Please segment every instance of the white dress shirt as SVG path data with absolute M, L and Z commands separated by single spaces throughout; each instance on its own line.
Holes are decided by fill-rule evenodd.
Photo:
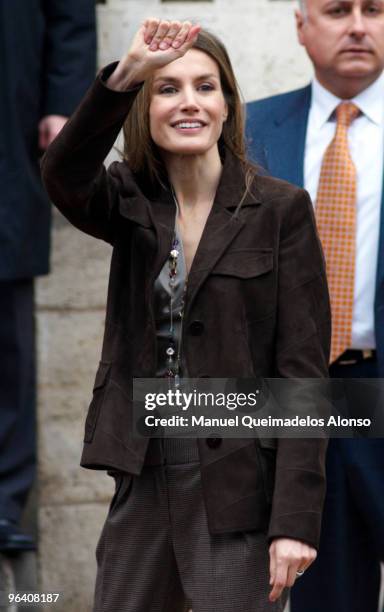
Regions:
M 384 72 L 376 81 L 352 100 L 359 108 L 362 114 L 354 120 L 348 130 L 349 150 L 357 172 L 357 212 L 356 251 L 353 318 L 352 323 L 352 349 L 371 349 L 376 347 L 374 331 L 374 304 L 378 250 L 380 214 L 383 180 L 384 148 Z M 341 100 L 326 89 L 315 78 L 312 84 L 312 99 L 309 114 L 305 146 L 304 169 L 304 184 L 315 205 L 322 160 L 326 149 L 334 136 L 336 124 L 334 112 Z

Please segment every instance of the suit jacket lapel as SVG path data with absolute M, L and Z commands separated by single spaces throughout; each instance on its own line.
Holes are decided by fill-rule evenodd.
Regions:
M 304 183 L 304 153 L 307 124 L 311 95 L 311 85 L 298 91 L 290 99 L 281 109 L 274 119 L 272 128 L 266 139 L 265 153 L 268 170 L 272 176 L 277 176 L 292 183 L 302 187 Z
M 271 130 L 270 138 L 268 138 L 265 153 L 268 169 L 271 174 L 287 180 L 300 186 L 304 186 L 304 154 L 306 133 L 311 97 L 311 85 L 293 95 L 288 103 L 276 117 L 274 121 L 275 130 Z M 375 327 L 376 345 L 378 350 L 380 375 L 384 377 L 384 247 L 384 172 L 381 204 L 380 229 L 377 269 L 375 304 Z

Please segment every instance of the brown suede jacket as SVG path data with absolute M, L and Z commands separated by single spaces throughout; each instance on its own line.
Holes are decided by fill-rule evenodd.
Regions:
M 217 193 L 189 274 L 183 331 L 183 350 L 190 377 L 280 377 L 312 378 L 327 377 L 330 336 L 330 308 L 322 254 L 316 230 L 311 202 L 306 192 L 285 182 L 257 175 L 237 217 L 233 214 L 245 190 L 243 168 L 236 158 L 227 152 Z M 82 466 L 98 469 L 114 469 L 140 474 L 149 440 L 132 436 L 132 378 L 154 377 L 156 370 L 156 334 L 153 309 L 153 283 L 169 254 L 175 211 L 170 190 L 162 187 L 154 192 L 134 176 L 125 162 L 115 163 L 106 171 L 102 163 L 111 148 L 138 91 L 117 92 L 110 89 L 103 82 L 114 66 L 101 73 L 78 109 L 48 150 L 42 162 L 43 181 L 53 202 L 71 223 L 86 233 L 109 242 L 113 247 L 103 348 L 86 423 Z M 223 439 L 214 444 L 198 439 L 202 481 L 210 531 L 215 533 L 256 529 L 267 532 L 269 538 L 284 536 L 299 539 L 318 547 L 325 482 L 324 470 L 326 441 L 318 439 L 287 439 L 271 440 Z

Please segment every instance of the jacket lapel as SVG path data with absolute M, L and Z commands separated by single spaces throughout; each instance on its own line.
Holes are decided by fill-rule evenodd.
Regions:
M 149 208 L 149 202 L 142 196 L 136 195 L 131 197 L 121 198 L 119 204 L 119 211 L 122 216 L 128 220 L 144 227 L 150 227 L 154 224 L 151 219 Z
M 243 196 L 245 189 L 245 180 L 244 171 L 240 162 L 230 152 L 226 151 L 222 174 L 215 199 L 194 258 L 188 279 L 187 302 L 189 307 L 201 285 L 234 239 L 244 226 L 241 216 L 235 214 L 236 209 Z M 170 251 L 175 222 L 176 207 L 169 187 L 165 186 L 155 195 L 148 200 L 143 194 L 133 196 L 120 202 L 120 212 L 125 218 L 146 228 L 151 228 L 155 230 L 157 241 L 157 251 L 154 262 L 154 279 L 158 276 L 165 262 Z M 261 202 L 255 184 L 245 197 L 241 207 L 256 205 Z
M 264 152 L 266 159 L 268 170 L 272 175 L 277 176 L 300 186 L 304 186 L 304 154 L 306 133 L 311 97 L 311 85 L 296 92 L 291 98 L 288 104 L 284 105 L 274 119 L 274 126 L 267 138 Z M 384 376 L 384 246 L 384 171 L 381 206 L 379 244 L 376 283 L 375 308 L 375 332 L 380 376 Z
M 154 266 L 155 278 L 159 275 L 162 268 L 170 252 L 174 233 L 176 213 L 176 207 L 172 197 L 170 189 L 162 190 L 160 197 L 152 202 L 150 208 L 150 213 L 157 236 L 158 248 Z
M 235 214 L 236 209 L 243 196 L 245 189 L 245 177 L 241 163 L 227 150 L 221 178 L 214 202 L 194 258 L 188 278 L 187 297 L 188 309 L 190 308 L 196 294 L 199 289 L 211 271 L 244 226 L 241 216 Z M 245 198 L 242 207 L 259 204 L 260 200 L 254 186 Z
M 128 170 L 124 186 L 125 187 L 126 197 L 120 199 L 119 207 L 120 213 L 124 218 L 144 228 L 151 228 L 154 232 L 156 236 L 156 252 L 153 266 L 155 279 L 160 272 L 161 268 L 169 253 L 172 240 L 175 218 L 176 209 L 171 194 L 170 189 L 164 188 L 160 188 L 156 192 L 146 195 L 141 191 L 136 182 L 133 182 L 129 171 Z
M 266 139 L 264 152 L 268 170 L 272 176 L 276 176 L 302 187 L 304 183 L 304 153 L 307 124 L 311 95 L 311 85 L 297 91 L 281 108 L 275 115 L 271 129 Z
M 244 225 L 244 222 L 238 218 L 233 217 L 229 211 L 225 210 L 219 210 L 215 207 L 211 212 L 208 219 L 192 264 L 188 280 L 187 297 L 187 301 L 190 306 L 198 290 L 225 251 Z

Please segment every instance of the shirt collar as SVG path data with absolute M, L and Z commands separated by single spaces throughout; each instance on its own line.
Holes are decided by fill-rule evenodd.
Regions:
M 353 99 L 355 103 L 366 117 L 378 125 L 384 126 L 384 73 L 383 71 L 379 78 L 374 81 L 369 87 L 364 90 Z
M 384 71 L 380 76 L 367 88 L 351 100 L 358 106 L 363 114 L 371 121 L 380 126 L 384 126 Z M 319 83 L 315 76 L 312 82 L 312 90 L 311 109 L 314 127 L 320 129 L 331 117 L 335 109 L 342 100 L 333 94 Z

